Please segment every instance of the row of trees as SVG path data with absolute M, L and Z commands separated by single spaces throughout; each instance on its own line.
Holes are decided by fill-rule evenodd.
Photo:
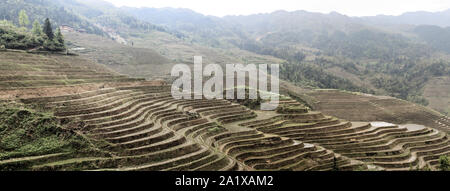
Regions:
M 43 39 L 43 46 L 46 50 L 53 51 L 61 51 L 66 50 L 65 44 L 64 42 L 64 38 L 61 32 L 59 27 L 57 27 L 56 33 L 53 33 L 52 27 L 49 19 L 47 18 L 45 21 L 44 25 L 41 29 L 40 22 L 36 21 L 33 23 L 32 34 L 38 37 Z
M 66 50 L 63 35 L 58 27 L 54 34 L 50 20 L 47 18 L 45 21 L 43 26 L 41 28 L 40 22 L 36 20 L 33 22 L 31 31 L 28 31 L 27 27 L 28 27 L 30 23 L 27 16 L 26 12 L 23 10 L 19 12 L 18 21 L 19 19 L 19 27 L 15 26 L 12 22 L 2 21 L 0 27 L 0 44 L 3 48 L 16 49 L 37 49 L 51 51 L 62 51 Z

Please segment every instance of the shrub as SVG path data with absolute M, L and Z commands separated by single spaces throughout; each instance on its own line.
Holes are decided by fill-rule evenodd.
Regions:
M 64 43 L 64 39 L 60 31 L 58 29 L 56 36 L 58 38 L 48 38 L 46 34 L 39 35 L 39 32 L 34 31 L 33 35 L 25 30 L 22 30 L 9 23 L 0 23 L 4 27 L 0 27 L 0 45 L 2 45 L 6 48 L 13 49 L 18 49 L 25 50 L 38 48 L 43 47 L 44 50 L 51 51 L 62 51 L 67 50 Z M 37 23 L 34 30 L 38 30 L 36 28 L 38 24 Z
M 8 29 L 0 28 L 0 44 L 4 46 L 5 48 L 14 49 L 22 49 L 22 50 L 34 48 L 40 45 L 41 43 L 37 38 L 32 36 L 32 35 L 26 33 L 22 33 L 16 32 L 12 29 Z
M 78 136 L 75 132 L 62 128 L 56 118 L 51 115 L 43 113 L 38 113 L 30 110 L 17 108 L 0 108 L 0 160 L 4 160 L 12 158 L 48 154 L 58 152 L 71 152 L 80 151 L 88 147 L 87 142 L 83 137 Z
M 448 157 L 449 156 L 444 155 L 442 156 L 440 156 L 439 161 L 439 165 L 440 163 L 439 169 L 442 171 L 449 171 L 450 169 L 450 163 Z
M 291 105 L 283 104 L 285 105 L 281 105 L 276 109 L 277 113 L 286 114 L 300 113 L 304 113 L 308 112 L 308 109 L 304 107 L 295 105 Z

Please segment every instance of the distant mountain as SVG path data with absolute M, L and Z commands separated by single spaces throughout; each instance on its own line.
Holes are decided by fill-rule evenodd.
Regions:
M 177 8 L 142 8 L 126 7 L 122 7 L 119 9 L 140 19 L 156 24 L 161 25 L 165 25 L 171 27 L 175 27 L 175 28 L 189 25 L 194 26 L 210 26 L 215 25 L 218 18 L 214 17 L 208 17 L 201 14 L 193 11 L 189 9 Z
M 443 51 L 447 53 L 450 53 L 450 27 L 442 28 L 438 26 L 428 25 L 420 25 L 422 26 L 417 26 L 414 30 L 414 31 L 421 39 L 425 41 L 431 46 L 437 50 Z
M 193 11 L 189 9 L 175 8 L 143 8 L 121 7 L 120 10 L 141 20 L 163 26 L 167 27 L 170 29 L 187 34 L 192 38 L 192 42 L 199 42 L 213 46 L 228 46 L 220 39 L 234 39 L 247 38 L 242 33 L 240 28 L 235 27 L 234 23 L 230 23 L 225 20 L 218 17 L 204 15 Z
M 295 11 L 291 12 L 285 11 L 276 11 L 272 13 L 260 14 L 256 14 L 245 16 L 227 16 L 223 18 L 226 21 L 238 24 L 252 34 L 258 35 L 270 32 L 280 32 L 308 30 L 315 31 L 326 32 L 338 30 L 346 32 L 352 31 L 360 29 L 362 25 L 353 21 L 350 17 L 334 12 L 329 14 L 325 14 L 302 11 Z
M 444 27 L 450 26 L 450 9 L 445 11 L 437 12 L 427 12 L 423 11 L 415 12 L 410 12 L 397 16 L 389 16 L 383 15 L 368 17 L 362 17 L 361 20 L 365 22 L 369 22 L 373 24 L 387 24 L 391 25 L 396 24 L 419 25 L 435 25 L 439 26 Z
M 269 48 L 275 49 L 280 48 L 286 52 L 286 49 L 294 49 L 300 47 L 309 47 L 317 49 L 328 55 L 335 55 L 343 56 L 354 59 L 374 59 L 391 60 L 401 55 L 407 55 L 411 57 L 423 56 L 426 48 L 422 45 L 418 45 L 408 38 L 397 33 L 387 32 L 377 27 L 356 21 L 355 19 L 335 12 L 329 14 L 315 13 L 304 11 L 295 11 L 291 12 L 283 11 L 276 11 L 276 12 L 265 14 L 257 14 L 246 16 L 228 16 L 223 18 L 226 22 L 237 24 L 245 34 L 250 34 L 249 40 L 234 43 L 242 48 L 262 53 Z

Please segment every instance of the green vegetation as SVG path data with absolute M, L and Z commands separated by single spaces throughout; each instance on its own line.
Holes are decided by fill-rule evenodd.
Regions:
M 170 31 L 164 27 L 151 24 L 124 13 L 110 4 L 105 2 L 93 1 L 58 0 L 4 0 L 0 6 L 0 18 L 12 21 L 17 25 L 22 26 L 22 19 L 19 19 L 18 15 L 23 12 L 27 14 L 27 17 L 24 16 L 19 18 L 27 18 L 31 21 L 38 20 L 42 20 L 49 18 L 54 26 L 67 25 L 78 31 L 105 36 L 112 37 L 109 33 L 111 31 L 105 31 L 104 27 L 115 30 L 114 32 L 126 37 L 133 30 L 154 30 L 176 34 L 183 36 L 179 33 Z
M 79 4 L 75 1 L 59 0 L 32 0 L 34 1 L 26 0 L 3 0 L 0 6 L 0 18 L 5 19 L 11 21 L 16 25 L 22 26 L 21 21 L 19 14 L 24 16 L 21 17 L 26 19 L 25 14 L 20 14 L 22 12 L 27 14 L 28 20 L 33 21 L 37 20 L 39 21 L 43 21 L 47 18 L 49 18 L 53 26 L 68 25 L 73 27 L 76 29 L 82 29 L 87 32 L 102 35 L 105 33 L 102 30 L 91 23 L 77 13 L 75 13 L 66 6 L 68 8 L 64 8 L 64 3 L 72 3 Z M 91 14 L 97 11 L 91 11 L 90 10 Z M 29 23 L 25 26 L 28 27 Z
M 307 113 L 308 111 L 308 109 L 304 107 L 296 105 L 284 104 L 280 106 L 278 106 L 276 111 L 279 113 L 285 114 L 302 113 Z
M 38 36 L 42 36 L 43 34 L 42 28 L 41 27 L 39 21 L 35 20 L 33 23 L 33 26 L 31 31 L 33 35 Z
M 449 53 L 450 53 L 450 28 L 442 28 L 438 26 L 433 26 L 425 25 L 423 26 L 419 26 L 414 29 L 414 32 L 419 35 L 419 37 L 427 42 L 432 47 L 437 50 L 443 51 Z
M 345 90 L 360 92 L 369 93 L 374 93 L 374 91 L 366 88 L 355 85 L 354 83 L 347 79 L 335 76 L 324 71 L 324 69 L 316 65 L 302 62 L 303 63 L 286 63 L 280 66 L 280 76 L 281 78 L 295 83 L 302 86 L 307 86 L 321 88 L 329 88 Z
M 28 15 L 27 15 L 25 10 L 21 10 L 19 13 L 19 26 L 22 27 L 26 27 L 30 24 L 29 23 Z
M 418 44 L 400 35 L 388 34 L 366 29 L 362 29 L 358 31 L 345 33 L 341 31 L 335 31 L 328 34 L 323 34 L 308 30 L 285 32 L 277 32 L 269 35 L 257 42 L 248 39 L 235 44 L 241 48 L 257 53 L 270 55 L 287 60 L 280 69 L 280 77 L 301 86 L 320 88 L 329 88 L 376 94 L 385 94 L 424 105 L 428 105 L 428 101 L 423 97 L 423 88 L 432 78 L 450 75 L 450 63 L 444 59 L 430 57 L 432 50 L 429 46 Z M 299 45 L 309 46 L 317 50 L 306 50 Z M 291 45 L 298 44 L 298 46 Z
M 213 127 L 208 129 L 209 132 L 216 132 L 222 129 L 223 128 L 216 126 L 218 127 Z
M 0 110 L 0 160 L 12 158 L 40 155 L 64 152 L 79 152 L 88 148 L 88 141 L 74 132 L 63 128 L 59 125 L 57 119 L 49 114 L 36 112 L 31 110 L 18 108 L 6 107 L 2 107 Z
M 440 170 L 445 171 L 449 171 L 450 169 L 450 164 L 449 157 L 445 155 L 441 156 L 440 155 L 439 162 L 440 165 L 439 166 Z
M 24 50 L 35 49 L 51 51 L 62 51 L 66 50 L 64 38 L 59 29 L 58 28 L 56 34 L 53 33 L 50 20 L 46 18 L 44 28 L 42 30 L 38 21 L 34 21 L 32 31 L 28 32 L 26 28 L 18 28 L 11 22 L 5 20 L 0 22 L 0 44 L 6 48 L 11 49 L 19 49 Z M 27 13 L 22 12 L 20 17 L 26 17 L 22 15 Z M 28 22 L 21 21 L 21 25 Z M 24 21 L 24 18 L 20 19 Z
M 47 18 L 45 21 L 43 28 L 43 31 L 49 40 L 53 40 L 54 35 L 52 27 L 49 19 Z
M 240 104 L 245 106 L 251 109 L 259 109 L 261 105 L 261 99 L 258 95 L 257 99 L 250 99 L 249 100 L 248 95 L 247 93 L 246 99 L 237 99 L 236 101 Z
M 4 27 L 0 27 L 0 45 L 2 45 L 6 48 L 11 49 L 20 49 L 24 50 L 27 49 L 31 49 L 39 46 L 42 45 L 43 41 L 41 38 L 32 35 L 19 29 L 10 22 L 6 21 L 0 21 L 0 25 Z

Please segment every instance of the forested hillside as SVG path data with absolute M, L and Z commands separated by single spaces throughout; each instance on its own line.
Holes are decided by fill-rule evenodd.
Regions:
M 363 17 L 360 19 L 364 22 L 370 22 L 371 24 L 384 25 L 434 25 L 444 27 L 450 26 L 449 19 L 450 21 L 450 9 L 438 12 L 430 12 L 422 11 L 412 12 L 408 12 L 398 16 L 394 16 L 382 15 L 371 17 Z
M 6 0 L 1 2 L 0 9 L 0 18 L 8 20 L 19 26 L 18 16 L 20 11 L 25 10 L 27 13 L 30 21 L 39 20 L 37 21 L 42 21 L 48 17 L 52 21 L 54 26 L 69 25 L 75 28 L 79 29 L 83 29 L 91 33 L 99 34 L 103 34 L 102 30 L 91 23 L 78 14 L 71 11 L 63 6 L 59 6 L 55 1 L 45 0 Z M 31 27 L 31 22 L 26 27 Z
M 66 25 L 80 31 L 104 36 L 108 36 L 112 32 L 127 36 L 131 30 L 137 29 L 144 30 L 156 30 L 168 32 L 166 28 L 154 25 L 150 23 L 142 21 L 117 9 L 111 4 L 106 2 L 93 0 L 5 0 L 0 6 L 0 19 L 7 20 L 19 25 L 18 16 L 19 12 L 23 10 L 27 12 L 30 21 L 38 20 L 40 21 L 49 18 L 54 26 Z M 24 27 L 31 28 L 31 22 Z

